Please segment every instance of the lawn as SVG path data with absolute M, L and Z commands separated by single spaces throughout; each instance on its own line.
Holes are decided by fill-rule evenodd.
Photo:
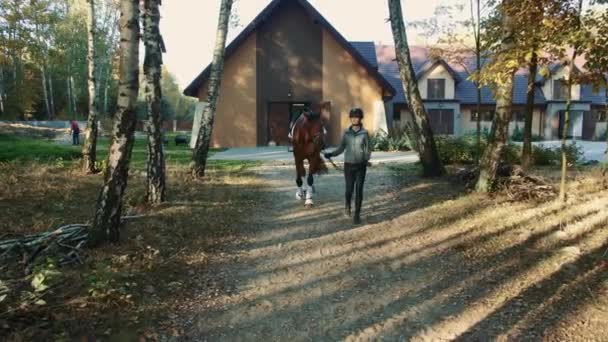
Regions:
M 9 162 L 13 161 L 20 162 L 38 162 L 47 164 L 70 165 L 78 162 L 81 157 L 81 146 L 74 146 L 67 144 L 63 144 L 51 139 L 20 137 L 14 135 L 0 134 L 0 162 Z M 189 165 L 192 155 L 192 150 L 187 146 L 176 146 L 174 142 L 175 133 L 168 135 L 169 143 L 165 148 L 166 163 L 168 167 L 185 167 Z M 131 164 L 132 169 L 143 170 L 146 164 L 147 150 L 147 140 L 143 138 L 136 138 L 132 153 Z M 234 171 L 257 165 L 259 163 L 227 160 L 218 161 L 208 160 L 209 169 L 224 168 Z M 98 162 L 106 160 L 109 148 L 109 139 L 101 137 L 98 141 Z M 210 151 L 210 156 L 225 149 L 212 149 Z

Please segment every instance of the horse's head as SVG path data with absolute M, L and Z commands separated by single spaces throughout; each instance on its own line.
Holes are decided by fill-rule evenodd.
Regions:
M 306 127 L 311 137 L 314 144 L 319 150 L 323 150 L 325 147 L 325 138 L 326 130 L 324 126 L 320 113 L 309 111 L 304 113 L 306 120 Z

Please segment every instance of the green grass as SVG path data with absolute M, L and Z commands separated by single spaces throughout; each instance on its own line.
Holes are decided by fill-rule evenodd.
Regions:
M 0 162 L 19 161 L 30 161 L 53 162 L 59 160 L 75 160 L 81 158 L 81 153 L 80 148 L 68 145 L 69 146 L 60 145 L 51 140 L 41 139 L 23 138 L 7 135 L 0 135 Z
M 8 135 L 0 135 L 0 162 L 23 161 L 36 161 L 44 163 L 55 163 L 59 161 L 66 163 L 77 163 L 81 157 L 81 146 L 63 145 L 52 140 L 19 137 Z M 192 152 L 188 146 L 175 146 L 173 136 L 169 136 L 169 145 L 165 147 L 166 164 L 170 166 L 187 167 L 191 160 Z M 220 161 L 210 160 L 208 164 L 210 168 L 228 172 L 238 172 L 260 164 L 256 162 L 224 160 Z M 132 151 L 131 167 L 135 169 L 145 169 L 147 153 L 147 141 L 143 138 L 137 138 Z M 107 158 L 109 147 L 109 139 L 101 137 L 98 141 L 97 152 L 97 160 L 102 161 Z M 211 149 L 210 155 L 224 150 L 226 149 Z

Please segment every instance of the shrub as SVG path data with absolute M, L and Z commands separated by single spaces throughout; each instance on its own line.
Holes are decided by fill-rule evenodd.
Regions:
M 443 164 L 453 164 L 455 163 L 466 164 L 474 163 L 476 150 L 475 142 L 472 143 L 468 137 L 457 138 L 450 136 L 436 136 L 435 140 L 440 159 Z
M 523 141 L 524 135 L 524 130 L 522 129 L 520 129 L 519 125 L 516 125 L 515 128 L 512 133 L 510 139 L 512 140 L 510 141 L 515 141 L 519 142 Z
M 561 147 L 546 147 L 542 145 L 538 145 L 533 147 L 533 151 L 532 155 L 534 164 L 539 166 L 554 165 L 561 165 Z M 566 146 L 566 155 L 569 163 L 576 165 L 580 163 L 583 159 L 583 148 L 575 142 L 571 144 Z
M 373 151 L 406 151 L 411 149 L 411 145 L 410 140 L 408 136 L 405 131 L 401 131 L 397 130 L 390 134 L 382 130 L 380 130 L 371 137 L 371 143 Z
M 477 151 L 476 133 L 474 132 L 457 138 L 452 136 L 436 136 L 435 138 L 437 147 L 441 161 L 445 164 L 474 164 Z M 520 162 L 520 148 L 514 144 L 508 144 L 505 149 L 503 159 L 510 164 L 516 164 Z M 481 142 L 481 154 L 487 146 L 487 130 L 486 133 L 482 133 Z
M 524 129 L 519 127 L 519 125 L 516 125 L 514 130 L 510 137 L 510 140 L 516 142 L 523 142 L 524 138 Z M 539 135 L 533 134 L 532 133 L 531 140 L 531 141 L 535 142 L 536 141 L 541 141 L 541 137 Z

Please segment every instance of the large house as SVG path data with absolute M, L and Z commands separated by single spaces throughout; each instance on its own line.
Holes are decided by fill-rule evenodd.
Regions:
M 224 70 L 211 145 L 219 147 L 282 145 L 288 144 L 288 127 L 306 105 L 322 112 L 328 130 L 330 143 L 337 144 L 343 129 L 348 127 L 348 110 L 356 105 L 365 111 L 364 125 L 372 132 L 399 127 L 411 119 L 395 59 L 394 46 L 377 46 L 372 42 L 348 42 L 307 0 L 274 0 L 226 47 Z M 476 87 L 467 79 L 471 68 L 431 57 L 426 48 L 411 47 L 411 53 L 420 90 L 430 117 L 432 128 L 438 134 L 461 135 L 475 130 Z M 533 133 L 546 139 L 559 138 L 562 113 L 565 108 L 563 78 L 568 69 L 557 66 L 553 69 L 549 79 L 538 78 L 535 101 Z M 568 135 L 584 139 L 594 139 L 606 130 L 605 96 L 603 91 L 596 92 L 589 86 L 582 85 L 574 88 L 573 124 Z M 527 73 L 524 69 L 515 75 L 513 126 L 523 126 L 523 108 L 526 98 Z M 204 105 L 210 70 L 208 65 L 184 91 L 185 95 L 196 97 Z M 483 126 L 489 128 L 495 103 L 491 90 L 484 88 L 482 92 L 483 109 L 481 115 Z M 199 106 L 198 115 L 204 106 Z

